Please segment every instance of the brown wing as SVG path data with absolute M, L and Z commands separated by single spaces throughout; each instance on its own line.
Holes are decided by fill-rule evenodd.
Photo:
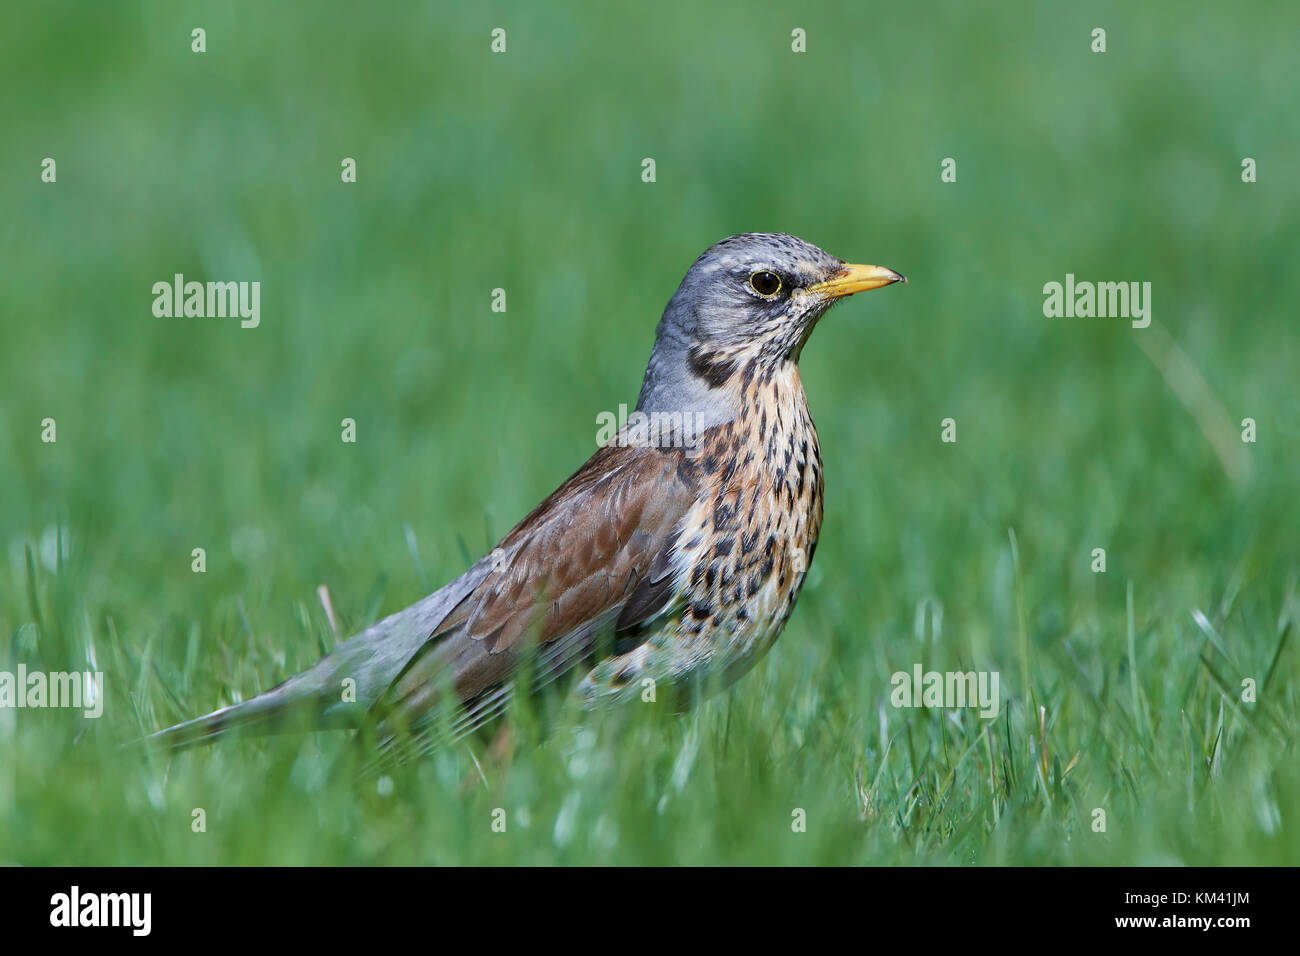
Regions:
M 400 729 L 418 728 L 449 687 L 467 709 L 452 730 L 466 732 L 505 708 L 509 693 L 508 681 L 523 655 L 537 641 L 537 677 L 545 683 L 584 658 L 603 631 L 628 632 L 661 612 L 671 599 L 671 550 L 678 524 L 696 499 L 693 468 L 680 449 L 605 446 L 522 521 L 499 544 L 499 565 L 455 608 L 372 710 L 383 739 Z

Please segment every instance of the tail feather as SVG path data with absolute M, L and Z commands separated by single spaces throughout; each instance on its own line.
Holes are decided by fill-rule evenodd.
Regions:
M 248 701 L 222 708 L 205 715 L 185 721 L 146 736 L 143 741 L 164 747 L 179 749 L 195 744 L 210 741 L 238 730 L 245 730 L 260 734 L 268 734 L 292 727 L 294 714 L 310 719 L 312 710 L 310 697 L 294 697 L 283 684 L 276 688 Z
M 442 588 L 349 639 L 311 667 L 257 697 L 149 734 L 144 740 L 164 747 L 181 748 L 213 740 L 237 730 L 260 734 L 274 733 L 307 725 L 319 729 L 360 726 L 370 706 L 378 700 L 413 655 L 417 653 L 451 611 L 474 589 L 492 569 L 493 559 L 489 554 Z

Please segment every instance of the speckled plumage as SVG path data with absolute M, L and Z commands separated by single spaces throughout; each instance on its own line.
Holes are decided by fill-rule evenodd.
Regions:
M 626 688 L 639 695 L 644 677 L 676 683 L 712 677 L 722 686 L 741 676 L 772 645 L 791 613 L 815 549 L 822 518 L 823 479 L 820 449 L 796 367 L 792 362 L 766 369 L 757 355 L 735 357 L 734 371 L 717 386 L 733 391 L 740 411 L 735 418 L 707 430 L 697 456 L 680 464 L 695 488 L 695 501 L 682 518 L 671 553 L 673 597 L 670 607 L 637 647 L 599 664 L 579 686 L 586 698 L 617 695 Z
M 258 697 L 154 734 L 162 744 L 183 745 L 239 727 L 278 730 L 292 714 L 306 714 L 317 726 L 370 726 L 385 753 L 420 752 L 492 719 L 507 706 L 520 665 L 535 654 L 531 691 L 578 667 L 587 672 L 576 688 L 589 703 L 641 694 L 647 677 L 664 690 L 726 685 L 746 672 L 774 642 L 789 618 L 815 550 L 822 521 L 823 476 L 820 449 L 796 363 L 821 314 L 840 297 L 902 280 L 895 272 L 872 266 L 851 266 L 796 237 L 779 234 L 745 234 L 717 242 L 694 263 L 664 311 L 642 385 L 638 413 L 675 424 L 649 441 L 630 424 L 507 534 L 491 553 L 436 593 L 348 640 L 314 666 Z M 346 680 L 355 684 L 356 700 L 341 700 L 338 689 Z M 460 714 L 440 721 L 451 701 L 460 703 Z

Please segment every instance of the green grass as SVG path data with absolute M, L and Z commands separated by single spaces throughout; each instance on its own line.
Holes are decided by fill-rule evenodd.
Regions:
M 1300 474 L 1294 145 L 1295 5 L 1256 5 L 1248 19 L 1223 6 L 1006 4 L 999 10 L 851 3 L 836 9 L 662 2 L 635 14 L 594 3 L 491 5 L 482 15 L 429 3 L 403 15 L 345 4 L 283 4 L 254 12 L 143 2 L 25 5 L 0 12 L 0 209 L 0 670 L 100 668 L 107 678 L 105 716 L 90 722 L 64 711 L 0 710 L 0 864 L 435 863 L 1245 864 L 1300 863 L 1296 474 Z M 736 686 L 680 719 L 643 705 L 590 718 L 559 700 L 511 717 L 508 739 L 480 738 L 399 773 L 388 796 L 335 771 L 349 748 L 340 734 L 227 743 L 171 758 L 120 745 L 148 730 L 257 693 L 313 661 L 336 641 L 315 594 L 326 584 L 344 637 L 453 577 L 594 451 L 596 413 L 634 402 L 659 312 L 692 259 L 718 237 L 753 229 L 792 231 L 845 258 L 894 266 L 911 284 L 858 298 L 827 316 L 801 365 L 826 462 L 826 525 L 801 603 L 772 654 Z M 1043 318 L 1041 287 L 1070 271 L 1081 279 L 1152 281 L 1155 323 Z M 152 317 L 150 285 L 173 275 L 262 282 L 262 323 Z M 891 673 L 923 668 L 999 671 L 1002 714 L 891 708 Z M 359 182 L 339 183 L 341 157 L 358 159 Z M 487 52 L 494 26 L 508 28 L 508 53 Z M 208 29 L 208 53 L 188 52 L 192 27 Z M 1093 26 L 1108 29 L 1108 53 L 1088 52 Z M 1259 182 L 1240 182 L 1242 156 L 1258 160 Z M 794 26 L 808 30 L 808 54 L 789 52 Z M 57 158 L 58 183 L 38 181 L 43 157 Z M 957 158 L 958 182 L 939 182 L 939 161 Z M 357 419 L 358 444 L 339 441 L 342 418 Z M 57 419 L 58 443 L 40 443 L 43 418 Z M 945 417 L 958 420 L 957 444 L 939 441 Z M 1244 417 L 1257 420 L 1258 443 L 1240 443 Z M 508 290 L 508 312 L 489 311 L 495 287 Z M 207 573 L 190 572 L 194 547 L 207 549 Z M 657 183 L 640 182 L 645 156 L 657 159 Z M 1095 547 L 1107 549 L 1106 573 L 1089 570 Z M 1258 702 L 1241 702 L 1242 679 L 1256 681 Z

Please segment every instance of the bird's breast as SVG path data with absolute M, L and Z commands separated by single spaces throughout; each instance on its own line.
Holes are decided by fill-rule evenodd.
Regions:
M 689 460 L 700 493 L 678 536 L 676 570 L 682 610 L 672 640 L 681 657 L 679 670 L 708 663 L 708 671 L 721 671 L 728 683 L 746 671 L 777 638 L 792 610 L 815 549 L 822 518 L 823 476 L 818 441 L 795 365 L 768 369 L 747 367 L 736 375 L 740 413 L 733 420 L 709 430 Z

